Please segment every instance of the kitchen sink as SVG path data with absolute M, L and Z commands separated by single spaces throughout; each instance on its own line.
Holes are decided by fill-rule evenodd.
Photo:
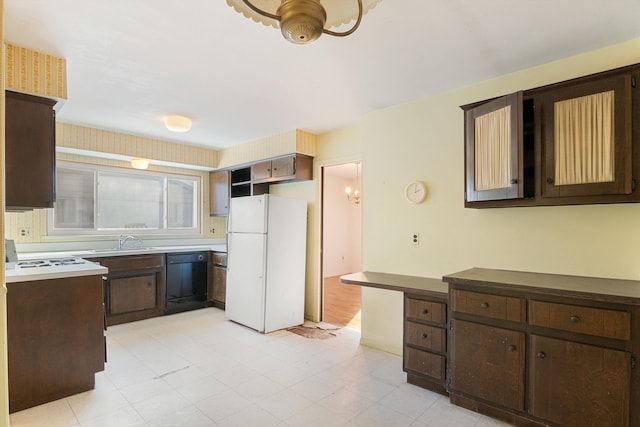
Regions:
M 117 249 L 119 248 L 99 249 L 92 250 L 89 252 L 96 253 L 108 253 L 129 252 L 136 252 L 152 250 L 157 249 L 154 247 L 143 247 L 139 248 L 127 248 Z

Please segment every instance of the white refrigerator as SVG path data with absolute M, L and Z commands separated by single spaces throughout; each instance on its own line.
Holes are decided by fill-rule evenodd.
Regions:
M 231 198 L 228 225 L 228 248 L 226 300 L 225 311 L 228 319 L 256 330 L 265 333 L 302 324 L 304 319 L 306 247 L 307 202 L 303 200 L 286 198 L 265 194 L 265 195 Z

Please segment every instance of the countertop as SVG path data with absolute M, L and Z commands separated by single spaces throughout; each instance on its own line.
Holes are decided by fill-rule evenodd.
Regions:
M 599 299 L 606 298 L 606 300 L 637 305 L 640 305 L 640 281 L 619 279 L 589 277 L 516 271 L 478 268 L 475 268 L 444 276 L 443 280 L 449 283 L 454 284 L 481 286 L 485 284 L 497 285 L 511 290 L 515 287 L 524 288 L 529 292 L 547 295 L 555 295 L 578 294 L 582 297 L 592 299 Z
M 373 272 L 365 271 L 342 276 L 340 278 L 341 283 L 357 285 L 417 294 L 427 294 L 436 296 L 447 297 L 448 291 L 448 285 L 440 279 L 384 273 Z
M 94 259 L 105 257 L 150 254 L 209 251 L 224 252 L 228 251 L 225 244 L 207 244 L 209 245 L 160 246 L 146 247 L 134 249 L 114 249 L 77 250 L 18 253 L 18 261 L 45 260 L 67 258 L 79 258 L 86 262 L 81 264 L 32 268 L 15 268 L 15 263 L 6 263 L 5 278 L 7 283 L 23 282 L 61 278 L 94 275 L 104 275 L 108 273 L 108 269 L 96 263 L 87 261 L 86 258 Z
M 108 273 L 108 269 L 96 263 L 90 262 L 85 260 L 85 263 L 71 266 L 52 266 L 33 269 L 35 268 L 24 269 L 12 268 L 14 263 L 7 263 L 7 268 L 5 271 L 5 277 L 6 283 L 12 283 L 52 279 L 96 275 L 103 275 Z
M 93 258 L 117 256 L 147 254 L 186 252 L 208 251 L 227 252 L 226 244 L 212 244 L 210 245 L 194 245 L 172 246 L 153 246 L 134 249 L 117 249 L 113 248 L 89 250 L 50 251 L 46 252 L 36 252 L 18 253 L 18 257 L 19 261 L 28 260 L 45 259 L 71 257 L 89 258 Z

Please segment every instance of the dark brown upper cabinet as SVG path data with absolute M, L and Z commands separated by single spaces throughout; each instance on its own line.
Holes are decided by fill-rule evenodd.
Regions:
M 552 89 L 541 97 L 543 107 L 542 118 L 544 125 L 542 133 L 544 154 L 543 161 L 544 167 L 542 197 L 585 196 L 620 194 L 630 194 L 632 190 L 632 137 L 631 133 L 632 93 L 632 72 L 601 77 L 581 84 L 573 84 Z
M 230 188 L 230 181 L 229 183 L 230 172 L 225 170 L 226 171 L 220 171 L 210 172 L 209 176 L 210 178 L 210 216 L 227 216 L 229 212 Z
M 477 106 L 466 109 L 465 116 L 466 189 L 465 200 L 470 201 L 495 200 L 520 198 L 524 197 L 523 174 L 522 92 L 502 97 Z
M 640 202 L 640 192 L 635 189 L 640 177 L 640 95 L 637 87 L 640 76 L 640 64 L 630 66 L 512 94 L 504 97 L 463 106 L 465 113 L 465 207 L 479 208 L 496 207 Z
M 10 91 L 5 91 L 5 161 L 6 205 L 7 210 L 27 210 L 37 208 L 52 208 L 55 200 L 55 112 L 53 108 L 57 101 L 49 99 Z
M 251 167 L 252 182 L 255 184 L 268 182 L 273 183 L 280 181 L 297 180 L 307 180 L 312 179 L 312 157 L 300 154 L 294 154 L 283 157 L 265 161 L 254 163 Z

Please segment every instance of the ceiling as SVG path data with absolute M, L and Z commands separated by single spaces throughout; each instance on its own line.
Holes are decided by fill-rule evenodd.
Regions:
M 258 24 L 233 11 L 224 0 L 4 0 L 4 27 L 6 41 L 68 59 L 68 98 L 58 115 L 59 121 L 196 145 L 224 148 L 298 128 L 318 134 L 353 124 L 370 112 L 598 48 L 640 37 L 640 0 L 384 0 L 364 17 L 360 27 L 351 37 L 337 38 L 325 35 L 311 45 L 294 45 L 284 40 L 278 30 Z M 173 133 L 163 128 L 162 116 L 173 112 L 193 117 L 193 129 L 187 133 Z

